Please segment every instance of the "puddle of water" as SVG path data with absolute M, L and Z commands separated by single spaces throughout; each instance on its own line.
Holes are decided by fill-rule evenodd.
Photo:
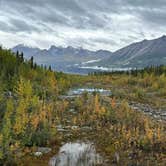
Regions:
M 80 88 L 76 89 L 73 89 L 69 90 L 68 94 L 69 96 L 76 95 L 80 95 L 86 92 L 88 93 L 92 93 L 96 92 L 101 94 L 102 95 L 111 95 L 111 91 L 109 90 L 102 89 L 92 88 Z
M 98 154 L 96 152 L 94 145 L 91 143 L 75 142 L 77 143 L 67 143 L 65 144 L 61 147 L 59 152 L 58 155 L 55 156 L 51 158 L 49 162 L 49 166 L 93 166 L 98 164 L 102 164 L 102 157 Z

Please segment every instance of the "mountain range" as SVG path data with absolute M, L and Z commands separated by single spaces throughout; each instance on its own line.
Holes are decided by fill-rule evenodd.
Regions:
M 48 49 L 42 49 L 31 47 L 26 46 L 22 44 L 20 44 L 12 48 L 12 51 L 17 52 L 15 51 L 23 52 L 26 59 L 28 59 L 32 56 L 54 56 L 61 57 L 65 56 L 82 57 L 89 57 L 93 58 L 97 57 L 98 58 L 103 58 L 108 57 L 112 54 L 111 53 L 110 51 L 103 50 L 91 51 L 87 49 L 83 49 L 82 47 L 78 48 L 75 48 L 71 46 L 65 47 L 57 47 L 53 45 Z
M 36 63 L 37 62 L 40 66 L 41 64 L 45 65 L 50 66 L 55 70 L 66 72 L 76 73 L 80 73 L 82 69 L 79 69 L 79 65 L 80 66 L 84 64 L 89 64 L 100 60 L 104 60 L 106 58 L 111 57 L 109 56 L 113 53 L 112 52 L 105 50 L 89 51 L 91 50 L 80 48 L 75 48 L 70 46 L 66 47 L 61 47 L 53 46 L 53 45 L 48 49 L 42 49 L 30 47 L 21 44 L 12 48 L 12 51 L 15 52 L 17 51 L 25 53 L 24 54 L 24 58 L 26 59 L 30 59 L 31 56 L 33 56 Z
M 152 40 L 144 40 L 140 42 L 134 43 L 128 46 L 118 50 L 117 51 L 112 53 L 109 58 L 102 60 L 101 61 L 97 63 L 91 64 L 93 66 L 100 66 L 110 68 L 133 68 L 137 67 L 138 68 L 142 68 L 147 66 L 156 65 L 160 65 L 165 64 L 166 66 L 166 36 L 162 36 L 162 37 Z
M 53 69 L 60 71 L 76 73 L 85 73 L 96 70 L 112 70 L 117 69 L 123 70 L 130 68 L 141 68 L 152 65 L 157 65 L 166 64 L 166 36 L 161 37 L 156 39 L 150 40 L 144 40 L 140 42 L 133 43 L 125 47 L 114 52 L 109 51 L 105 50 L 91 51 L 87 49 L 79 48 L 75 48 L 70 46 L 66 47 L 62 47 L 52 46 L 48 49 L 33 48 L 26 46 L 22 45 L 18 45 L 11 49 L 14 52 L 18 51 L 24 53 L 24 57 L 28 59 L 33 55 L 34 59 L 38 64 L 51 65 Z

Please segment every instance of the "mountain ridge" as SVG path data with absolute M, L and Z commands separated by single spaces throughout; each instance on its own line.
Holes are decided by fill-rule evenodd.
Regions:
M 112 52 L 107 50 L 98 50 L 94 51 L 82 48 L 83 47 L 74 48 L 76 47 L 69 46 L 65 47 L 52 45 L 47 49 L 39 49 L 41 48 L 27 46 L 23 44 L 19 44 L 15 46 L 11 49 L 13 52 L 20 51 L 18 52 L 23 52 L 25 56 L 25 58 L 30 58 L 32 56 L 39 55 L 40 53 L 41 52 L 45 54 L 46 55 L 53 55 L 51 56 L 60 55 L 58 56 L 67 54 L 70 55 L 86 56 L 89 55 L 96 55 L 100 56 L 101 53 L 104 56 L 108 56 L 113 53 Z
M 150 40 L 146 40 L 146 39 L 139 42 L 135 42 L 112 53 L 110 57 L 97 63 L 91 65 L 97 65 L 109 67 L 140 67 L 140 68 L 152 65 L 157 65 L 166 64 L 166 37 L 164 34 L 163 36 L 155 39 Z
M 123 69 L 132 68 L 141 68 L 153 65 L 159 65 L 166 64 L 166 34 L 158 38 L 150 40 L 145 39 L 139 42 L 136 42 L 122 48 L 114 52 L 112 52 L 105 50 L 101 50 L 93 51 L 79 47 L 80 48 L 75 48 L 71 46 L 65 47 L 58 47 L 53 45 L 47 49 L 43 49 L 27 47 L 23 45 L 18 45 L 12 49 L 14 52 L 19 51 L 23 52 L 26 58 L 31 56 L 29 55 L 34 56 L 34 60 L 39 64 L 50 65 L 56 70 L 58 70 L 66 72 L 70 71 L 72 72 L 76 70 L 77 71 L 83 70 L 87 73 L 89 69 L 98 70 L 117 68 Z
M 36 64 L 49 66 L 53 67 L 51 68 L 58 71 L 80 73 L 80 69 L 77 67 L 87 63 L 89 64 L 94 61 L 98 61 L 102 59 L 108 58 L 112 53 L 112 52 L 105 50 L 101 50 L 93 51 L 79 47 L 80 48 L 75 48 L 71 46 L 65 47 L 58 47 L 53 45 L 49 47 L 51 48 L 46 49 L 42 49 L 30 47 L 23 45 L 18 45 L 12 48 L 13 53 L 14 52 L 18 52 L 16 51 L 23 52 L 24 54 L 25 59 L 30 59 L 32 55 L 34 57 L 34 61 L 38 63 Z

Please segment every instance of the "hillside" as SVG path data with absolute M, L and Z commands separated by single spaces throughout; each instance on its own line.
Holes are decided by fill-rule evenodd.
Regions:
M 112 53 L 112 54 L 108 59 L 104 60 L 101 61 L 97 63 L 91 64 L 91 66 L 102 66 L 110 68 L 127 68 L 131 67 L 132 68 L 136 68 L 134 67 L 140 68 L 153 65 L 157 65 L 166 64 L 166 36 L 165 36 L 160 37 L 160 38 L 152 40 L 144 40 L 140 42 L 134 43 L 117 51 Z

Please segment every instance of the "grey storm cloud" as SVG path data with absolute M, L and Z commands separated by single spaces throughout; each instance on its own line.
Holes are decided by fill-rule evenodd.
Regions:
M 14 29 L 12 30 L 18 32 L 23 31 L 24 33 L 24 31 L 28 32 L 37 31 L 39 30 L 35 27 L 31 25 L 30 25 L 26 22 L 22 20 L 16 19 L 11 19 L 10 22 L 12 26 L 11 25 L 11 29 Z
M 89 47 L 93 49 L 103 48 L 108 49 L 116 49 L 130 43 L 134 40 L 140 40 L 145 37 L 148 38 L 161 35 L 166 32 L 165 28 L 166 24 L 166 0 L 0 0 L 0 35 L 3 36 L 5 44 L 11 46 L 12 43 L 8 44 L 7 37 L 19 33 L 19 40 L 13 42 L 24 42 L 26 45 L 26 40 L 31 41 L 40 47 L 46 47 L 52 43 L 63 45 L 72 45 Z M 41 39 L 41 35 L 45 35 L 45 42 Z M 48 43 L 47 45 L 40 45 L 40 43 Z M 24 34 L 21 39 L 20 33 Z

